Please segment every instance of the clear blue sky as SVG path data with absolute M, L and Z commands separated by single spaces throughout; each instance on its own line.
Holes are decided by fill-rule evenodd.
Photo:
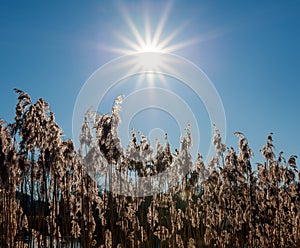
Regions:
M 169 33 L 186 21 L 186 26 L 173 41 L 178 42 L 195 37 L 203 37 L 202 41 L 174 52 L 192 61 L 206 73 L 215 86 L 223 102 L 227 119 L 227 144 L 235 147 L 236 137 L 231 133 L 238 131 L 244 132 L 255 154 L 259 154 L 259 149 L 264 143 L 269 132 L 273 132 L 277 154 L 283 149 L 287 155 L 293 154 L 300 155 L 300 102 L 299 98 L 300 86 L 300 1 L 174 1 L 164 31 Z M 115 37 L 114 30 L 127 35 L 130 31 L 120 12 L 120 1 L 0 1 L 0 116 L 9 122 L 13 120 L 17 96 L 13 93 L 13 88 L 17 87 L 29 93 L 35 101 L 40 97 L 48 101 L 67 137 L 72 137 L 72 115 L 76 98 L 82 86 L 91 74 L 102 65 L 119 56 L 102 48 L 106 45 L 125 46 Z M 122 2 L 140 29 L 144 3 L 132 1 Z M 159 19 L 165 6 L 157 1 L 148 1 L 148 6 L 151 23 Z

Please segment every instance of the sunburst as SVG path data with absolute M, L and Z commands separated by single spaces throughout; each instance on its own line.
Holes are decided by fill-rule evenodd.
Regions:
M 146 11 L 143 13 L 144 19 L 144 30 L 139 30 L 137 26 L 133 21 L 127 9 L 124 6 L 120 7 L 122 15 L 130 30 L 135 40 L 131 40 L 120 32 L 117 32 L 116 35 L 124 44 L 128 48 L 111 48 L 112 51 L 117 53 L 124 54 L 151 52 L 172 53 L 180 49 L 198 42 L 198 38 L 188 40 L 174 44 L 171 43 L 178 36 L 182 30 L 186 26 L 186 22 L 181 25 L 176 29 L 171 32 L 166 38 L 162 39 L 162 35 L 166 24 L 172 7 L 172 3 L 168 3 L 163 11 L 159 22 L 154 32 L 151 30 L 150 19 L 149 15 Z M 142 33 L 146 34 L 143 37 Z
M 137 86 L 146 78 L 151 86 L 154 80 L 154 75 L 158 75 L 160 81 L 165 82 L 165 77 L 158 73 L 160 68 L 164 68 L 168 67 L 168 61 L 162 60 L 160 54 L 165 53 L 173 53 L 183 48 L 197 43 L 200 40 L 196 38 L 183 41 L 178 43 L 174 43 L 174 40 L 180 33 L 186 25 L 186 23 L 184 23 L 167 35 L 163 35 L 171 8 L 172 8 L 172 4 L 168 2 L 154 31 L 151 30 L 149 14 L 145 11 L 143 14 L 144 18 L 144 30 L 138 30 L 138 25 L 134 23 L 127 9 L 123 5 L 120 9 L 123 17 L 131 32 L 133 39 L 131 39 L 120 32 L 115 33 L 118 39 L 123 43 L 125 47 L 104 47 L 108 50 L 122 55 L 128 55 L 138 53 L 139 55 L 137 60 L 127 62 L 133 65 L 132 69 L 129 73 L 141 72 L 138 81 Z

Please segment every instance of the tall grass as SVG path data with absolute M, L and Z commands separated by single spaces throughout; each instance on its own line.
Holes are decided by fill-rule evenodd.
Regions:
M 1 120 L 0 127 L 0 247 L 174 247 L 300 247 L 300 195 L 299 178 L 296 162 L 296 156 L 284 157 L 282 152 L 275 157 L 272 136 L 268 135 L 266 144 L 261 149 L 264 161 L 256 164 L 257 170 L 253 170 L 252 158 L 253 154 L 244 135 L 238 132 L 238 149 L 228 148 L 224 145 L 217 128 L 213 140 L 217 153 L 206 166 L 202 160 L 201 154 L 194 162 L 189 152 L 192 142 L 189 127 L 181 142 L 181 147 L 172 153 L 170 144 L 157 143 L 155 150 L 144 135 L 133 131 L 129 146 L 123 151 L 116 129 L 120 120 L 118 113 L 120 109 L 121 98 L 116 99 L 111 113 L 103 115 L 88 112 L 83 122 L 80 139 L 81 147 L 76 152 L 71 140 L 62 138 L 62 131 L 48 105 L 42 98 L 34 104 L 29 95 L 22 91 L 15 89 L 19 96 L 16 108 L 15 122 L 8 124 Z M 153 187 L 158 187 L 161 191 L 152 196 L 136 197 L 118 195 L 115 187 L 124 188 L 128 191 L 142 188 L 140 178 L 157 174 L 167 169 L 176 170 L 177 176 L 161 181 L 150 181 Z M 131 188 L 130 184 L 124 184 L 125 180 L 131 180 L 136 187 Z M 187 165 L 187 174 L 179 169 Z

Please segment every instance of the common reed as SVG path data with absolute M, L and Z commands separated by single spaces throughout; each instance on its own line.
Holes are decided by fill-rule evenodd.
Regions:
M 77 152 L 71 140 L 63 138 L 63 131 L 56 122 L 48 104 L 42 98 L 33 103 L 28 93 L 15 89 L 18 96 L 15 119 L 13 123 L 0 122 L 0 247 L 119 247 L 264 247 L 300 247 L 300 187 L 296 156 L 284 157 L 282 152 L 275 156 L 272 134 L 268 135 L 266 144 L 260 150 L 265 161 L 252 165 L 253 153 L 245 136 L 239 132 L 234 133 L 238 136 L 237 149 L 226 147 L 216 127 L 213 139 L 216 153 L 207 165 L 203 161 L 200 153 L 194 162 L 190 152 L 192 137 L 188 126 L 181 142 L 181 147 L 172 152 L 171 144 L 157 142 L 155 149 L 144 134 L 132 130 L 132 137 L 127 148 L 122 149 L 117 130 L 120 119 L 119 114 L 122 98 L 117 98 L 110 114 L 102 115 L 88 111 L 83 122 L 80 140 L 81 147 Z M 141 178 L 159 174 L 168 168 L 178 173 L 162 181 L 149 181 L 151 187 L 161 189 L 154 195 L 136 197 L 117 194 L 116 186 L 128 192 L 137 188 L 141 189 Z M 133 184 L 124 184 L 126 180 L 131 180 Z M 181 169 L 184 165 L 187 169 L 186 173 Z

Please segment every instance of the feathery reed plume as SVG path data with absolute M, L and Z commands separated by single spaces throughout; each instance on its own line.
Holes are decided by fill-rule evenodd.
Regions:
M 80 147 L 77 152 L 71 140 L 63 138 L 63 131 L 56 122 L 48 103 L 40 98 L 34 103 L 28 94 L 15 88 L 18 97 L 14 122 L 8 124 L 0 118 L 0 247 L 77 247 L 113 247 L 121 248 L 130 247 L 190 247 L 300 247 L 300 186 L 296 155 L 292 155 L 286 159 L 281 151 L 276 157 L 274 149 L 272 132 L 268 135 L 266 144 L 260 150 L 265 161 L 257 164 L 256 170 L 252 164 L 253 153 L 244 134 L 240 132 L 233 133 L 238 137 L 237 149 L 226 147 L 218 130 L 214 127 L 213 143 L 215 147 L 215 155 L 206 165 L 203 161 L 200 153 L 194 161 L 189 151 L 192 145 L 192 137 L 189 124 L 181 140 L 181 147 L 173 151 L 166 134 L 165 141 L 157 141 L 154 148 L 144 133 L 132 131 L 132 136 L 128 146 L 123 150 L 117 131 L 120 120 L 119 112 L 121 108 L 122 95 L 115 100 L 111 113 L 102 115 L 88 111 L 84 118 L 80 138 Z M 167 169 L 174 174 L 148 181 L 148 185 L 142 185 L 143 179 L 165 172 Z M 159 189 L 152 195 L 143 194 L 149 189 Z M 116 192 L 130 192 L 133 196 L 120 194 Z

